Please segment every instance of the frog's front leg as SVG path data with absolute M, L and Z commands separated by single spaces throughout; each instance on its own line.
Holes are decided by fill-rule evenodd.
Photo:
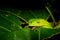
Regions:
M 37 27 L 34 26 L 29 26 L 30 29 L 33 30 Z

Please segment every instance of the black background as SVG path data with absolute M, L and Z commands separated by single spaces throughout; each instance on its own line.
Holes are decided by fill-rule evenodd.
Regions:
M 51 4 L 52 8 L 53 8 L 58 10 L 59 8 L 59 1 L 57 0 L 39 0 L 41 1 L 35 0 L 1 0 L 0 3 L 0 7 L 4 8 L 2 7 L 6 7 L 10 8 L 8 7 L 12 8 L 23 9 L 44 9 L 45 5 L 47 5 L 48 2 L 50 6 Z
M 53 15 L 56 21 L 59 21 L 60 19 L 60 15 L 59 17 L 60 13 L 60 1 L 58 0 L 0 0 L 0 9 L 9 8 L 22 10 L 42 10 L 40 9 L 46 10 L 45 6 L 48 6 L 50 8 Z M 49 20 L 51 19 L 50 17 Z
M 60 10 L 60 7 L 59 2 L 60 4 L 59 0 L 39 0 L 41 1 L 35 0 L 0 0 L 0 8 L 9 8 L 22 9 L 34 9 L 32 10 L 38 9 L 36 10 L 40 9 L 44 9 L 46 5 L 50 4 L 48 5 L 50 5 L 52 10 Z

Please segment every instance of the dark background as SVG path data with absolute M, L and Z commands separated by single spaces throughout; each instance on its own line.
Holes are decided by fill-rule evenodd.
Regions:
M 60 20 L 59 16 L 60 18 L 59 14 L 60 16 L 60 1 L 58 0 L 39 0 L 41 1 L 35 0 L 0 0 L 0 7 L 1 9 L 8 8 L 16 9 L 23 10 L 38 10 L 42 9 L 46 10 L 45 6 L 48 6 L 51 10 L 52 14 L 53 12 L 54 17 L 56 20 L 56 21 Z
M 39 0 L 41 1 L 35 0 L 4 0 L 0 1 L 0 7 L 4 8 L 2 7 L 6 7 L 10 8 L 8 7 L 12 8 L 23 9 L 44 9 L 45 5 L 51 5 L 51 9 L 54 9 L 59 10 L 60 8 L 59 9 L 60 5 L 59 7 L 59 1 L 57 0 Z

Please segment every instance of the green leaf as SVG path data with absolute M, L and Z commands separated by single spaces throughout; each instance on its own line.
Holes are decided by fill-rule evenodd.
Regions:
M 60 24 L 58 24 L 55 28 L 55 29 L 59 29 L 60 28 Z
M 0 13 L 0 40 L 40 40 L 41 39 L 42 40 L 43 38 L 47 38 L 52 35 L 56 33 L 60 32 L 60 30 L 56 29 L 57 30 L 53 29 L 41 28 L 36 28 L 39 29 L 38 31 L 34 30 L 30 30 L 30 28 L 22 28 L 21 24 L 25 22 L 20 21 L 19 18 L 23 18 L 21 19 L 23 20 L 27 23 L 30 19 L 35 19 L 35 18 L 39 19 L 43 19 L 46 20 L 48 18 L 49 14 L 50 13 L 48 13 L 44 10 L 33 10 L 35 11 L 31 10 L 27 10 L 29 11 L 23 10 L 13 10 L 9 9 L 11 10 L 1 10 Z
M 50 38 L 56 34 L 58 34 L 60 31 L 59 29 L 52 29 L 42 28 L 40 29 L 41 33 L 40 32 L 41 36 L 41 39 L 44 39 L 47 38 L 45 39 Z

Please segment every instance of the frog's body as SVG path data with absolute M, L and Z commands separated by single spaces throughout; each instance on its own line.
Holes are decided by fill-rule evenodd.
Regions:
M 52 28 L 50 23 L 47 21 L 43 19 L 32 19 L 30 20 L 29 21 L 29 26 L 41 27 L 46 28 Z

